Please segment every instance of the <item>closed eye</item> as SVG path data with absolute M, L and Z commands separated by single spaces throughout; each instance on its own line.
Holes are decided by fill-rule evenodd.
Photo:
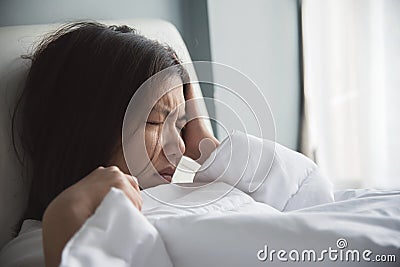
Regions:
M 151 121 L 147 121 L 146 124 L 151 125 L 161 125 L 165 122 L 159 122 Z

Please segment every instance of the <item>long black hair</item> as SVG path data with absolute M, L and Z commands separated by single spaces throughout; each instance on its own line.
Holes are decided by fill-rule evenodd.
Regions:
M 13 125 L 20 125 L 19 129 L 13 129 L 13 139 L 19 138 L 23 151 L 29 163 L 29 170 L 31 181 L 29 200 L 24 219 L 32 219 L 41 220 L 46 207 L 58 194 L 85 176 L 100 165 L 106 166 L 116 148 L 121 145 L 121 132 L 124 114 L 131 97 L 144 81 L 161 70 L 172 67 L 182 79 L 186 79 L 185 72 L 173 49 L 168 46 L 144 37 L 128 26 L 108 26 L 95 22 L 75 22 L 63 26 L 42 41 L 30 58 L 32 63 L 27 77 L 26 84 L 19 102 L 14 111 Z M 18 119 L 19 123 L 14 122 Z

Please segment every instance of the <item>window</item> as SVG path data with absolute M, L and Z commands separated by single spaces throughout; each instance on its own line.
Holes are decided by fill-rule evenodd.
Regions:
M 303 61 L 305 101 L 305 120 L 302 143 L 307 153 L 314 156 L 316 161 L 332 180 L 338 188 L 355 187 L 400 188 L 400 49 L 400 1 L 382 0 L 302 0 Z

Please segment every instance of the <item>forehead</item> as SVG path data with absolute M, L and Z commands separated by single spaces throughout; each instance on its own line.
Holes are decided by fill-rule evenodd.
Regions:
M 162 111 L 166 109 L 164 108 L 167 108 L 171 110 L 177 108 L 179 105 L 179 109 L 185 106 L 183 105 L 185 101 L 183 91 L 183 86 L 181 85 L 176 87 L 162 96 L 156 103 L 152 109 L 152 111 Z

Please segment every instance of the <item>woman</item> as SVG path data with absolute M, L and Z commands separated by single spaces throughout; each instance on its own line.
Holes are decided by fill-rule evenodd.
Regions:
M 29 163 L 27 167 L 32 175 L 31 189 L 25 219 L 43 220 L 43 243 L 46 266 L 58 266 L 64 246 L 85 221 L 92 215 L 112 186 L 121 189 L 140 211 L 142 203 L 139 186 L 131 175 L 135 175 L 125 160 L 122 145 L 121 132 L 125 111 L 131 98 L 139 87 L 148 79 L 160 71 L 168 69 L 171 77 L 181 79 L 183 85 L 167 92 L 157 103 L 172 112 L 185 113 L 184 102 L 193 97 L 192 89 L 188 83 L 188 75 L 171 48 L 143 37 L 127 26 L 107 26 L 92 22 L 83 22 L 66 25 L 42 41 L 31 58 L 32 63 L 21 99 L 16 109 L 14 118 L 21 122 L 20 138 Z M 145 142 L 146 152 L 149 156 L 151 164 L 164 181 L 147 178 L 145 174 L 138 177 L 141 187 L 149 187 L 169 181 L 175 169 L 171 156 L 177 162 L 184 153 L 195 160 L 208 155 L 200 155 L 199 142 L 205 138 L 213 141 L 217 147 L 218 142 L 207 129 L 201 120 L 192 120 L 185 124 L 180 113 L 167 121 L 164 113 L 154 108 L 146 119 L 144 139 L 136 142 Z M 160 136 L 163 128 L 176 129 L 163 136 L 162 144 L 169 147 L 168 151 L 161 147 Z M 139 159 L 144 157 L 139 150 L 136 155 Z M 135 151 L 135 146 L 130 146 L 129 151 Z

